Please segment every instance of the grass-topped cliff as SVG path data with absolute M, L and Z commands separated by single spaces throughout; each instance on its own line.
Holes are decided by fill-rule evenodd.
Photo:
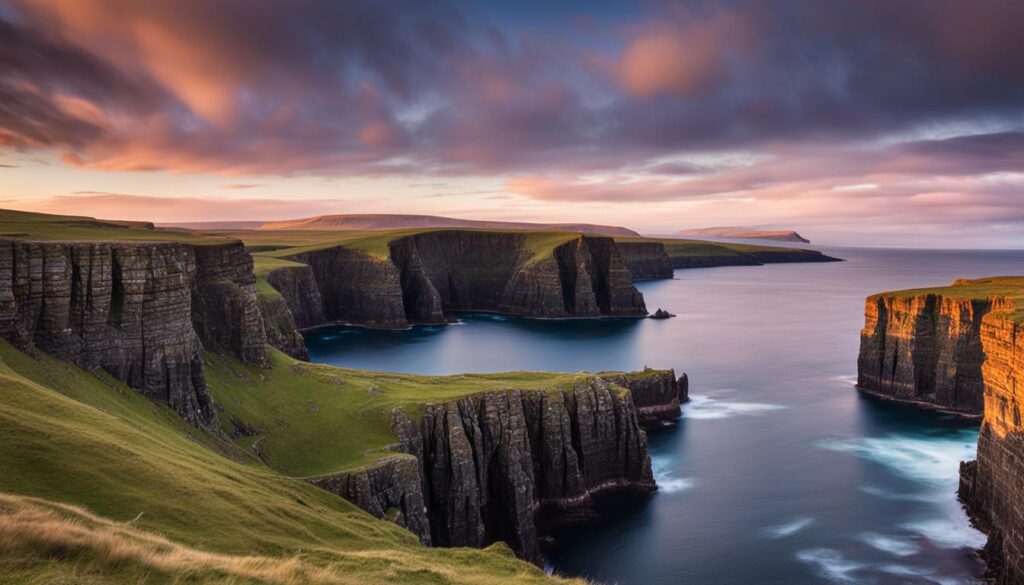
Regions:
M 995 276 L 977 279 L 959 279 L 947 286 L 941 286 L 902 290 L 878 293 L 869 297 L 869 301 L 888 298 L 907 299 L 931 296 L 947 299 L 965 301 L 988 301 L 997 304 L 1003 317 L 1017 323 L 1024 322 L 1024 276 Z
M 237 446 L 254 453 L 282 472 L 298 477 L 315 476 L 360 466 L 395 453 L 385 449 L 399 442 L 392 427 L 392 411 L 399 408 L 414 419 L 419 417 L 425 404 L 452 401 L 466 396 L 511 388 L 555 392 L 568 390 L 594 376 L 587 374 L 566 374 L 535 372 L 514 372 L 498 374 L 470 374 L 451 376 L 422 376 L 354 370 L 297 361 L 274 351 L 272 368 L 268 370 L 247 366 L 225 355 L 207 354 L 206 359 L 208 380 L 213 396 L 230 416 L 222 417 L 226 433 L 236 436 Z M 232 421 L 244 421 L 248 429 L 239 429 Z
M 153 223 L 145 222 L 102 220 L 90 217 L 53 215 L 0 209 L 0 238 L 31 241 L 127 241 L 184 242 L 194 244 L 215 244 L 225 242 L 224 238 L 198 232 L 154 228 Z
M 751 266 L 773 263 L 812 262 L 825 262 L 838 260 L 815 250 L 790 247 L 708 241 L 696 239 L 672 238 L 625 238 L 617 238 L 618 242 L 632 243 L 656 242 L 662 244 L 666 253 L 671 260 L 674 268 L 695 268 L 744 265 Z
M 102 372 L 90 373 L 41 353 L 32 358 L 0 340 L 0 382 L 4 396 L 0 408 L 0 546 L 0 572 L 14 583 L 68 582 L 89 584 L 126 583 L 448 583 L 551 582 L 539 569 L 515 559 L 507 547 L 496 546 L 486 550 L 423 548 L 411 534 L 391 523 L 375 519 L 339 497 L 268 468 L 247 451 L 217 435 L 186 425 L 172 410 L 151 401 Z M 293 385 L 275 362 L 273 383 L 260 388 L 268 393 L 293 396 L 298 403 L 308 407 L 301 384 Z
M 959 495 L 975 526 L 990 536 L 982 556 L 988 564 L 988 576 L 998 585 L 1014 585 L 1024 581 L 1024 493 L 1021 480 L 1024 475 L 1024 372 L 1024 276 L 1001 276 L 969 280 L 958 280 L 948 286 L 902 290 L 876 294 L 867 298 L 858 367 L 858 386 L 863 390 L 889 398 L 974 416 L 983 416 L 976 461 L 961 463 Z

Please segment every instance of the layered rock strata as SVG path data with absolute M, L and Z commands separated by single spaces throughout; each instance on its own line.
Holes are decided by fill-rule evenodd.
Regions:
M 607 382 L 621 386 L 630 390 L 637 413 L 639 423 L 644 426 L 673 423 L 681 416 L 681 405 L 689 401 L 688 392 L 689 386 L 686 372 L 677 379 L 673 370 L 655 370 L 646 367 L 643 371 L 622 373 L 616 372 L 602 373 L 598 375 Z
M 989 574 L 1000 585 L 1024 585 L 1024 328 L 1019 321 L 1008 319 L 997 301 L 992 312 L 981 321 L 981 335 L 985 357 L 982 367 L 984 386 L 984 418 L 979 438 L 977 460 L 961 464 L 961 479 L 960 496 L 974 524 L 988 535 L 988 542 L 984 552 Z
M 255 298 L 251 259 L 238 242 L 200 246 L 178 243 L 134 242 L 34 242 L 0 239 L 0 335 L 24 351 L 35 347 L 87 369 L 101 368 L 155 400 L 171 406 L 190 424 L 215 428 L 216 417 L 203 375 L 200 342 L 228 347 L 249 364 L 260 366 L 268 364 L 266 338 Z
M 663 244 L 659 242 L 616 242 L 619 250 L 634 280 L 657 279 L 672 279 L 674 267 L 672 260 L 666 252 Z
M 571 389 L 558 391 L 505 390 L 470 396 L 457 401 L 426 406 L 418 420 L 397 416 L 396 427 L 402 450 L 417 457 L 430 540 L 434 546 L 482 546 L 504 540 L 520 557 L 539 562 L 537 518 L 590 506 L 594 495 L 607 490 L 628 490 L 646 493 L 655 489 L 645 434 L 638 422 L 636 408 L 628 391 L 594 376 Z
M 981 415 L 984 401 L 984 383 L 981 369 L 985 358 L 981 337 L 981 321 L 992 309 L 992 300 L 986 299 L 950 298 L 935 294 L 916 295 L 876 295 L 867 300 L 865 310 L 865 326 L 861 333 L 861 344 L 858 362 L 858 386 L 867 391 L 898 400 L 925 404 L 969 415 Z
M 1024 401 L 1024 331 L 1014 301 L 998 291 L 1014 285 L 1012 279 L 998 278 L 981 281 L 959 281 L 952 287 L 935 291 L 888 293 L 868 298 L 859 363 L 859 386 L 889 397 L 974 415 L 983 414 L 976 461 L 961 463 L 959 495 L 975 526 L 989 535 L 983 555 L 988 565 L 988 577 L 1000 585 L 1024 585 Z M 965 287 L 976 286 L 977 295 Z
M 526 233 L 443 230 L 410 235 L 391 241 L 387 258 L 343 246 L 299 253 L 290 258 L 307 265 L 319 296 L 319 306 L 307 280 L 272 272 L 267 281 L 283 295 L 300 328 L 333 322 L 383 328 L 405 328 L 414 323 L 447 323 L 456 311 L 477 311 L 550 318 L 617 316 L 641 316 L 647 314 L 643 299 L 632 283 L 632 276 L 613 238 L 580 236 L 555 247 L 550 253 L 531 251 Z

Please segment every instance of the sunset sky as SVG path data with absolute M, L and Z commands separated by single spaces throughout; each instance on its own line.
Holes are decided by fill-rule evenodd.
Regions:
M 656 234 L 713 224 L 794 228 L 820 243 L 956 247 L 1022 247 L 1024 230 L 1024 3 L 1019 0 L 620 2 L 366 2 L 290 1 L 0 0 L 0 207 L 127 219 L 178 221 L 281 219 L 329 213 L 426 213 L 467 218 L 608 223 Z

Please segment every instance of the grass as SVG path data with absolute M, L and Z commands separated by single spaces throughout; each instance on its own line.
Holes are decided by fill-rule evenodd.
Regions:
M 136 241 L 185 242 L 197 244 L 212 244 L 223 243 L 226 239 L 193 232 L 173 230 L 153 229 L 151 224 L 143 222 L 134 222 L 99 220 L 90 217 L 53 215 L 0 209 L 0 238 L 53 241 L 112 241 L 127 240 Z
M 588 378 L 589 374 L 572 374 L 520 372 L 429 377 L 355 370 L 299 362 L 275 350 L 272 356 L 272 369 L 266 370 L 248 367 L 229 357 L 209 354 L 206 359 L 209 384 L 215 399 L 230 415 L 258 429 L 257 435 L 238 438 L 238 445 L 244 449 L 256 444 L 260 453 L 271 466 L 286 474 L 299 477 L 316 476 L 362 465 L 389 454 L 384 448 L 397 442 L 391 428 L 392 411 L 397 408 L 414 415 L 426 403 L 444 401 L 490 390 L 513 388 L 548 389 L 568 388 Z M 229 432 L 234 431 L 227 416 L 221 416 Z
M 961 278 L 948 286 L 900 290 L 880 293 L 870 296 L 869 300 L 885 297 L 905 298 L 928 295 L 940 296 L 944 298 L 964 300 L 1003 299 L 1008 300 L 1011 305 L 1006 317 L 1017 323 L 1024 323 L 1024 276 L 997 276 L 971 280 Z
M 31 357 L 0 341 L 0 469 L 0 570 L 7 582 L 40 583 L 353 583 L 551 583 L 538 568 L 516 560 L 504 545 L 484 550 L 422 548 L 408 532 L 388 522 L 376 520 L 344 500 L 297 479 L 287 478 L 267 468 L 239 446 L 184 425 L 173 412 L 104 375 L 95 375 L 45 355 Z M 292 371 L 290 361 L 276 354 L 275 367 L 256 390 L 273 404 L 308 405 L 308 377 Z M 233 390 L 251 408 L 269 417 L 273 406 L 255 408 L 256 395 L 242 393 L 241 380 Z M 321 443 L 307 443 L 307 450 L 317 451 Z
M 670 257 L 723 256 L 732 256 L 745 255 L 753 253 L 815 253 L 799 248 L 718 242 L 692 239 L 672 238 L 654 238 L 620 237 L 615 240 L 622 242 L 649 242 L 654 241 L 662 243 Z

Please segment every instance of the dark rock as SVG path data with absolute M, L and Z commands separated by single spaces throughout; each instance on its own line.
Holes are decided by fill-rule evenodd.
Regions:
M 273 270 L 266 275 L 266 282 L 281 294 L 291 314 L 295 326 L 301 329 L 313 327 L 325 324 L 326 320 L 323 311 L 324 304 L 318 286 L 317 281 L 310 266 L 290 266 Z
M 341 322 L 381 328 L 406 328 L 412 323 L 440 324 L 453 321 L 452 312 L 479 311 L 548 318 L 646 315 L 643 297 L 632 284 L 632 277 L 612 238 L 581 236 L 556 247 L 550 255 L 538 257 L 527 246 L 526 233 L 443 230 L 410 235 L 391 241 L 388 258 L 379 258 L 367 252 L 340 247 L 304 252 L 291 258 L 308 265 L 323 307 L 319 314 L 310 308 L 316 301 L 308 282 L 301 283 L 272 271 L 266 280 L 284 296 L 294 315 L 299 310 L 305 316 L 294 320 L 300 329 L 326 322 Z
M 660 308 L 658 308 L 649 318 L 656 319 L 666 319 L 671 318 L 676 316 L 675 314 L 671 313 Z
M 265 365 L 265 333 L 252 291 L 251 261 L 239 242 L 199 247 L 181 243 L 130 242 L 35 242 L 0 240 L 0 335 L 23 350 L 35 347 L 87 369 L 103 368 L 118 379 L 155 400 L 171 406 L 190 424 L 216 429 L 216 416 L 203 374 L 202 346 L 195 326 L 199 324 L 204 343 L 228 345 L 241 358 L 254 365 Z
M 655 370 L 647 368 L 639 372 L 603 372 L 597 375 L 608 382 L 630 390 L 640 424 L 648 427 L 676 422 L 681 415 L 681 404 L 688 400 L 686 387 L 688 383 L 685 372 L 677 381 L 673 370 Z
M 618 241 L 617 246 L 634 280 L 659 279 L 669 279 L 673 278 L 674 265 L 672 259 L 668 255 L 663 244 L 659 242 L 640 242 Z
M 311 483 L 350 501 L 377 518 L 390 520 L 404 527 L 417 536 L 424 545 L 431 545 L 431 536 L 419 474 L 419 464 L 416 458 L 405 454 L 395 454 L 360 468 L 311 479 Z
M 497 541 L 506 541 L 519 556 L 536 562 L 540 561 L 536 516 L 591 506 L 594 493 L 621 488 L 647 493 L 655 489 L 645 437 L 637 421 L 637 412 L 629 393 L 594 376 L 571 390 L 560 392 L 516 390 L 494 391 L 446 403 L 427 406 L 419 423 L 398 416 L 395 427 L 404 450 L 418 459 L 432 542 L 436 546 L 484 546 Z

